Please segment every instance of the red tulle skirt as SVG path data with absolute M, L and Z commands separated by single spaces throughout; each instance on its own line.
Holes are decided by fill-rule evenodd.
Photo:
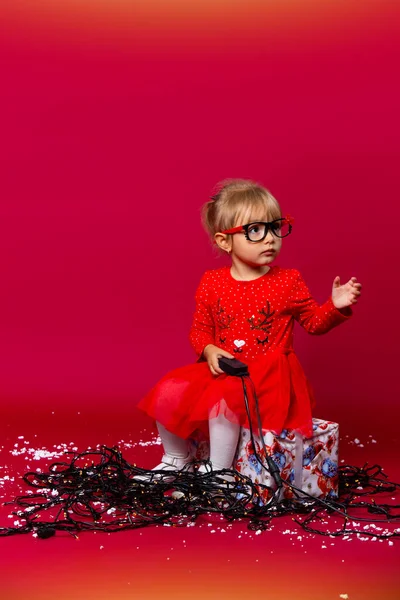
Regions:
M 208 438 L 208 421 L 222 413 L 229 421 L 244 427 L 250 427 L 245 405 L 241 378 L 224 374 L 216 377 L 212 375 L 206 362 L 198 362 L 174 370 L 165 375 L 139 403 L 137 407 L 163 425 L 168 430 L 182 438 L 187 438 L 199 430 Z M 250 375 L 256 390 L 262 427 L 264 431 L 270 430 L 279 433 L 284 429 L 295 429 L 308 437 L 312 433 L 312 410 L 315 404 L 313 391 L 293 350 L 278 350 L 269 352 L 247 362 Z M 254 432 L 258 433 L 258 419 L 251 385 L 247 384 L 250 409 L 250 417 Z

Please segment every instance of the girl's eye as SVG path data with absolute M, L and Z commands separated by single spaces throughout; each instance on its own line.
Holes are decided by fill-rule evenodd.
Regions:
M 277 221 L 272 224 L 272 227 L 274 231 L 279 231 L 281 229 L 282 225 L 282 221 Z
M 255 234 L 260 232 L 260 227 L 259 225 L 256 225 L 252 226 L 249 230 L 249 232 Z

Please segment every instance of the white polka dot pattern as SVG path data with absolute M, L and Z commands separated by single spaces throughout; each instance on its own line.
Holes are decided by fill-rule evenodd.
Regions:
M 266 274 L 252 281 L 239 281 L 232 278 L 229 266 L 205 272 L 196 291 L 196 307 L 190 332 L 190 343 L 199 357 L 206 345 L 213 344 L 231 353 L 241 360 L 250 360 L 261 354 L 278 349 L 292 349 L 294 320 L 297 320 L 304 329 L 311 334 L 323 334 L 348 319 L 352 314 L 351 308 L 339 310 L 334 306 L 331 298 L 321 305 L 313 298 L 299 271 L 295 269 L 284 269 L 274 264 Z

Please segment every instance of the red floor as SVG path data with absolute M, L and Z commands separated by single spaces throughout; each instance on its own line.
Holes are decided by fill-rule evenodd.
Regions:
M 328 600 L 332 599 L 367 600 L 398 600 L 400 593 L 398 570 L 400 538 L 382 541 L 372 538 L 361 540 L 354 536 L 347 539 L 312 536 L 299 529 L 289 517 L 275 522 L 272 530 L 258 534 L 247 530 L 245 521 L 231 525 L 215 516 L 210 520 L 203 518 L 193 527 L 179 528 L 156 526 L 116 534 L 82 533 L 77 540 L 67 534 L 59 534 L 47 540 L 36 539 L 30 534 L 1 538 L 1 598 L 12 599 L 120 600 L 128 598 L 200 599 L 258 597 L 286 600 Z M 64 447 L 83 449 L 100 443 L 108 445 L 119 443 L 126 458 L 145 467 L 153 467 L 161 452 L 150 423 L 136 412 L 128 428 L 125 420 L 114 415 L 111 419 L 80 410 L 32 410 L 13 415 L 8 414 L 2 416 L 0 495 L 3 501 L 9 500 L 21 490 L 20 475 L 28 470 L 45 469 L 60 455 Z M 350 437 L 343 431 L 340 450 L 341 460 L 348 464 L 380 463 L 391 480 L 400 481 L 400 469 L 393 456 L 393 450 L 400 441 L 372 432 L 356 432 Z M 0 512 L 1 526 L 10 526 L 14 520 L 8 518 L 10 507 L 5 505 Z M 356 436 L 361 443 L 353 443 Z

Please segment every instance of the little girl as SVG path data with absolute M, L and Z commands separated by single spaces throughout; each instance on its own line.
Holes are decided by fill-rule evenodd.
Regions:
M 293 349 L 293 329 L 295 320 L 311 334 L 322 334 L 348 320 L 352 313 L 351 305 L 355 304 L 361 292 L 361 285 L 354 276 L 342 286 L 339 277 L 334 278 L 331 297 L 321 306 L 313 299 L 299 271 L 295 269 L 281 268 L 274 263 L 280 252 L 283 238 L 291 233 L 293 220 L 290 216 L 283 217 L 278 202 L 264 187 L 251 181 L 235 179 L 218 183 L 215 194 L 203 207 L 203 224 L 220 250 L 230 255 L 232 265 L 205 272 L 196 293 L 196 307 L 190 332 L 190 342 L 199 358 L 196 363 L 178 368 L 164 376 L 139 404 L 139 408 L 155 419 L 164 449 L 163 461 L 153 469 L 162 470 L 180 470 L 193 459 L 188 450 L 187 438 L 200 429 L 210 440 L 210 463 L 213 470 L 228 469 L 232 467 L 241 427 L 248 426 L 241 379 L 224 374 L 217 361 L 221 357 L 236 358 L 247 364 L 258 396 L 261 421 L 264 430 L 294 429 L 306 435 L 311 433 L 314 399 L 312 390 Z M 256 432 L 257 419 L 253 414 L 252 423 Z

